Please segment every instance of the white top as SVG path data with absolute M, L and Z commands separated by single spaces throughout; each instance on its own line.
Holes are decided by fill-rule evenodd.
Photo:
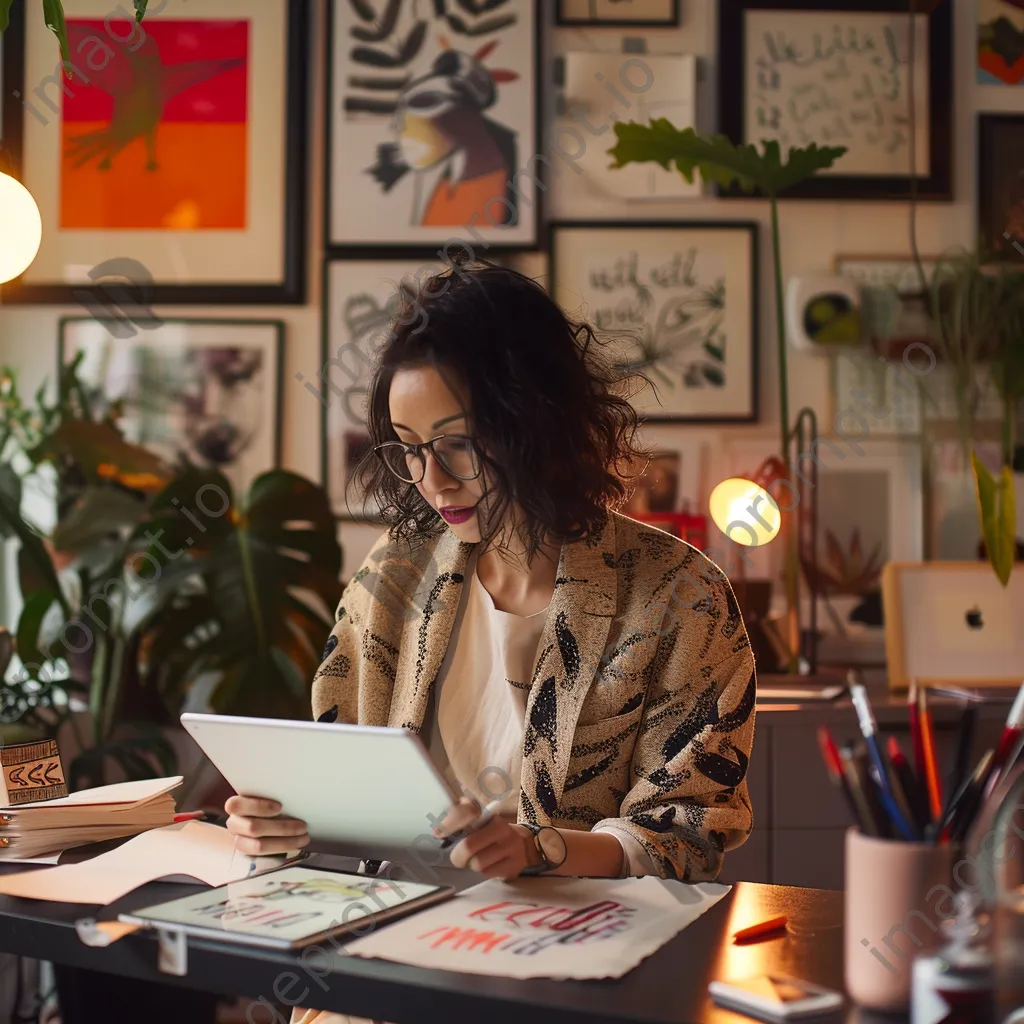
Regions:
M 526 705 L 539 644 L 550 606 L 530 615 L 521 616 L 499 610 L 477 575 L 475 559 L 469 572 L 469 588 L 464 614 L 454 627 L 447 656 L 439 674 L 424 727 L 424 739 L 435 762 L 454 787 L 484 804 L 501 799 L 497 813 L 515 822 L 521 785 L 522 754 L 526 723 Z M 646 851 L 632 836 L 609 825 L 596 830 L 614 834 L 625 850 L 623 877 L 656 873 Z

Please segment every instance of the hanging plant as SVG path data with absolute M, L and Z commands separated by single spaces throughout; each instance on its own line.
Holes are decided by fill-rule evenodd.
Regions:
M 64 12 L 61 0 L 42 0 L 42 8 L 46 26 L 58 39 L 63 61 L 68 62 L 70 58 L 68 39 Z M 0 0 L 0 34 L 7 29 L 10 18 L 10 12 L 16 0 Z M 148 0 L 134 0 L 135 19 L 137 23 L 141 23 L 145 15 L 148 5 Z

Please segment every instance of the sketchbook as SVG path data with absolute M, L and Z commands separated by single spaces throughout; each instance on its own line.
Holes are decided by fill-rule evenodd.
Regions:
M 355 932 L 364 936 L 378 925 L 451 898 L 455 888 L 294 866 L 285 867 L 191 896 L 185 897 L 119 916 L 121 922 L 152 928 L 173 928 L 187 935 L 280 949 L 300 948 L 329 937 Z

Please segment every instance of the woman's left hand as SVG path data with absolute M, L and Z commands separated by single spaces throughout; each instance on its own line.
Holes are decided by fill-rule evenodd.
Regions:
M 495 817 L 460 840 L 451 850 L 450 861 L 455 868 L 467 868 L 487 877 L 507 879 L 518 877 L 524 868 L 535 862 L 535 849 L 528 831 L 499 817 Z M 437 830 L 443 837 L 464 829 L 482 813 L 476 802 L 464 800 L 447 814 Z

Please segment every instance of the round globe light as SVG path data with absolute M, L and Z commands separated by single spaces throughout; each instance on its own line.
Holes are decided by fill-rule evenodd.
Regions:
M 711 493 L 709 504 L 710 514 L 717 527 L 730 539 L 744 546 L 759 546 L 769 542 L 778 535 L 781 525 L 781 514 L 777 503 L 765 489 L 749 479 L 733 476 L 719 483 Z
M 42 234 L 42 221 L 38 207 L 30 192 L 18 180 L 0 171 L 0 284 L 9 281 L 21 275 L 35 258 L 40 246 Z

